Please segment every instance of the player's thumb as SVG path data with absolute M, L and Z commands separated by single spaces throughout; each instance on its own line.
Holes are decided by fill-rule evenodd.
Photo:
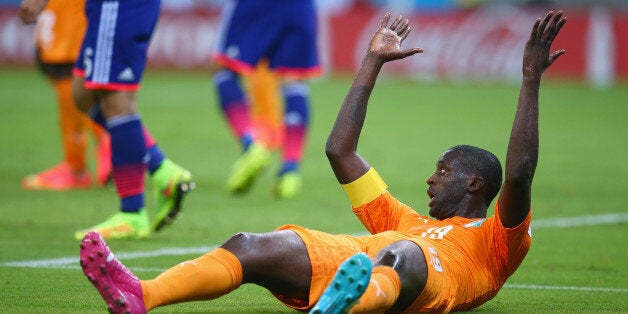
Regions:
M 423 49 L 421 48 L 410 48 L 412 49 L 408 49 L 401 52 L 402 58 L 406 58 L 407 57 L 418 53 L 422 53 L 423 51 Z

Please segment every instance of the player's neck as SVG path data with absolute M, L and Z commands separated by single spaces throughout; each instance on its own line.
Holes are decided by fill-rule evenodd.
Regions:
M 485 218 L 487 213 L 488 206 L 485 204 L 483 200 L 478 197 L 472 196 L 468 196 L 459 204 L 458 209 L 455 214 L 458 216 L 472 219 L 475 218 Z

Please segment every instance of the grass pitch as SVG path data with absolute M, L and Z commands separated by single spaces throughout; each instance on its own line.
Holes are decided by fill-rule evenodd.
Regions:
M 625 83 L 608 90 L 594 90 L 576 83 L 544 82 L 541 89 L 540 122 L 540 157 L 533 187 L 533 222 L 546 223 L 533 230 L 533 247 L 521 266 L 495 298 L 474 311 L 485 312 L 628 312 L 627 189 L 628 87 Z M 230 167 L 239 151 L 218 111 L 209 75 L 203 73 L 148 71 L 138 96 L 143 120 L 167 155 L 191 171 L 198 186 L 185 200 L 182 219 L 149 239 L 140 241 L 109 241 L 109 245 L 140 278 L 149 279 L 179 262 L 196 257 L 238 231 L 265 232 L 288 222 L 334 233 L 361 233 L 366 232 L 350 211 L 350 205 L 327 164 L 323 145 L 352 78 L 328 78 L 311 83 L 313 105 L 311 131 L 303 164 L 304 194 L 296 200 L 276 201 L 270 193 L 278 163 L 274 163 L 256 182 L 249 194 L 234 198 L 226 193 L 224 185 Z M 73 231 L 98 223 L 116 211 L 118 202 L 112 187 L 65 192 L 25 191 L 20 186 L 21 177 L 56 164 L 61 158 L 56 104 L 52 88 L 35 69 L 0 69 L 0 145 L 3 153 L 0 162 L 0 311 L 9 313 L 40 312 L 71 313 L 105 312 L 105 304 L 78 268 L 78 242 L 73 239 Z M 445 149 L 463 143 L 483 147 L 495 153 L 503 161 L 518 95 L 519 86 L 502 86 L 429 84 L 382 78 L 373 94 L 358 151 L 377 169 L 397 197 L 424 214 L 427 208 L 425 179 L 433 172 L 436 160 Z M 158 309 L 153 312 L 254 313 L 292 312 L 259 287 L 247 285 L 219 300 L 180 304 Z M 149 210 L 155 204 L 149 194 L 147 199 Z

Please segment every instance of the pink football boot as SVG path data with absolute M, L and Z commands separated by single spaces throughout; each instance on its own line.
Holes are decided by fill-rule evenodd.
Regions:
M 88 232 L 83 239 L 80 248 L 80 263 L 84 274 L 96 288 L 106 303 L 110 313 L 127 313 L 131 314 L 147 312 L 144 303 L 142 296 L 142 291 L 139 279 L 126 268 L 114 255 L 110 250 L 101 236 L 96 232 Z

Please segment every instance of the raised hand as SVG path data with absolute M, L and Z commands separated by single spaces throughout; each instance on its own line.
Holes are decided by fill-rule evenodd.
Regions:
M 401 16 L 397 17 L 388 27 L 388 24 L 392 13 L 386 13 L 379 28 L 372 38 L 367 53 L 375 55 L 380 58 L 385 62 L 393 60 L 401 59 L 406 57 L 424 51 L 420 48 L 413 48 L 402 51 L 400 48 L 401 44 L 407 37 L 411 30 L 408 19 L 405 19 Z
M 530 37 L 525 47 L 523 61 L 523 71 L 524 77 L 540 78 L 542 74 L 556 59 L 565 53 L 564 49 L 558 50 L 550 54 L 550 49 L 553 42 L 560 30 L 567 20 L 562 11 L 554 12 L 550 10 L 542 21 L 539 17 L 535 22 Z

